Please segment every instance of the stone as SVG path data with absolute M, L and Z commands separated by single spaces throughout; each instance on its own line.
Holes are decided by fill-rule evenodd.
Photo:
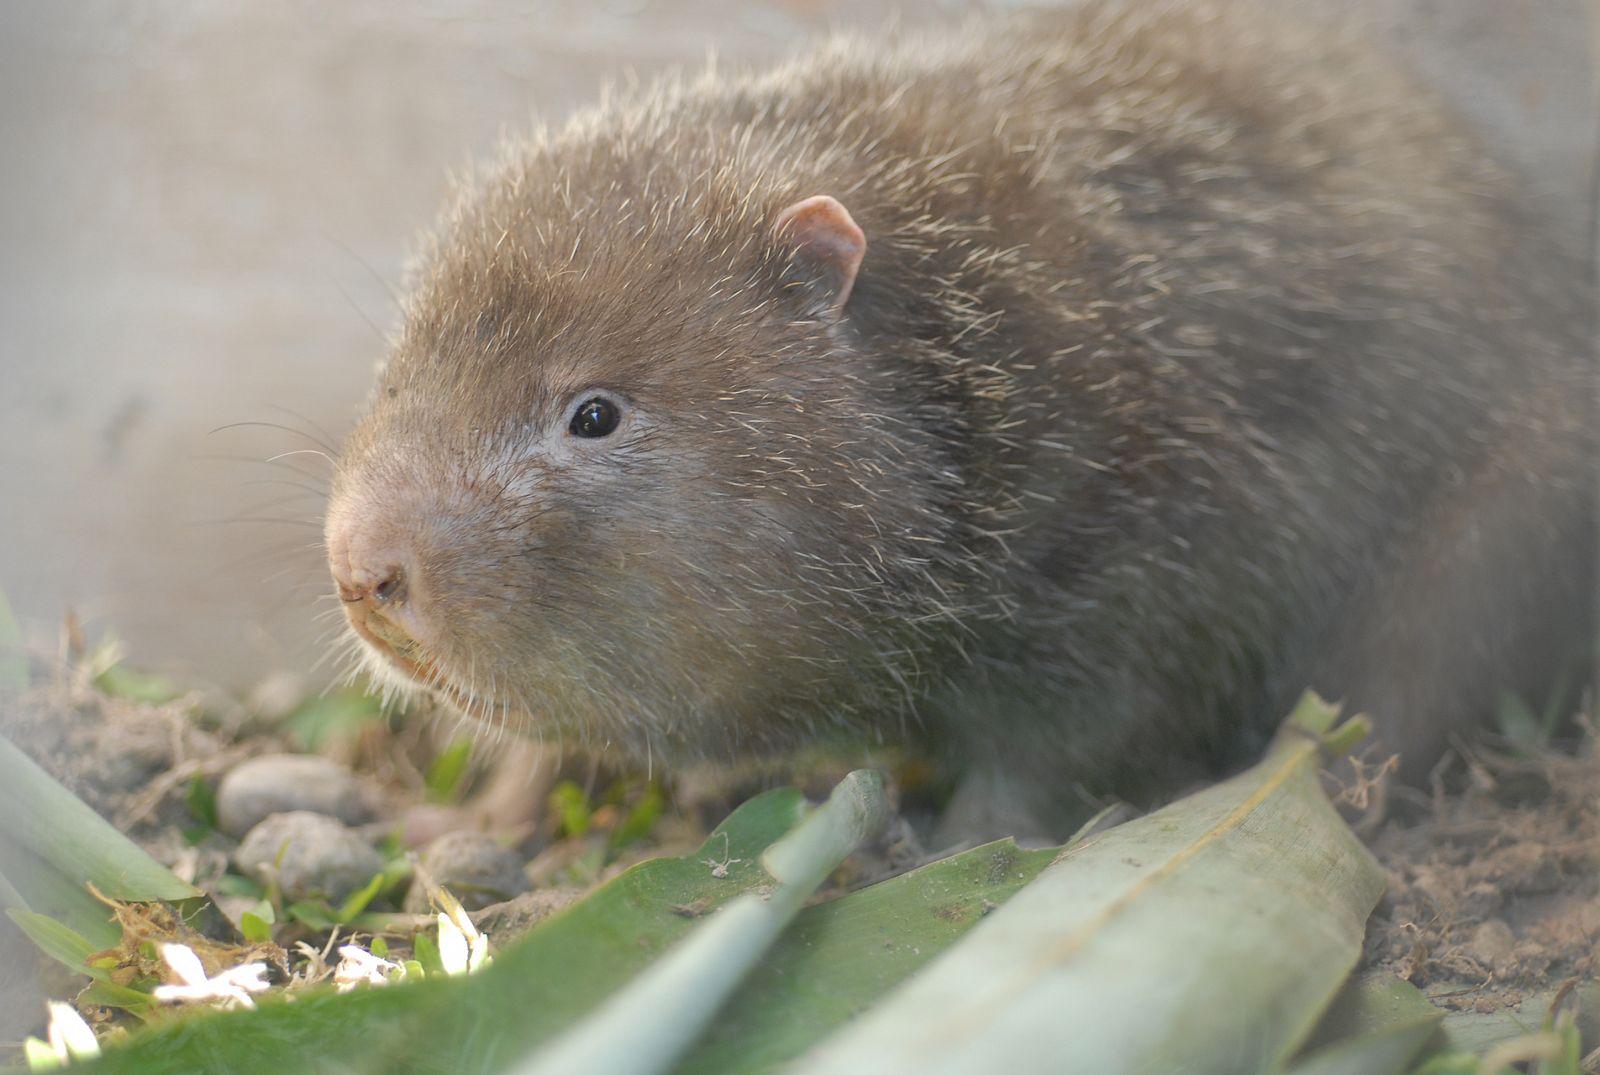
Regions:
M 257 756 L 242 763 L 224 775 L 216 792 L 218 827 L 226 834 L 239 839 L 271 814 L 306 811 L 334 818 L 350 826 L 371 820 L 374 813 L 353 772 L 333 760 L 313 755 L 274 754 Z

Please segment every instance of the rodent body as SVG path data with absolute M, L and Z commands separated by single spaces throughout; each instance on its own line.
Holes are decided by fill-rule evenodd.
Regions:
M 1404 80 L 1361 50 L 1224 3 L 1092 4 L 1035 20 L 882 49 L 842 43 L 762 77 L 667 83 L 519 143 L 467 185 L 426 254 L 379 390 L 338 464 L 327 529 L 334 574 L 369 656 L 398 678 L 433 685 L 465 713 L 531 733 L 671 761 L 775 751 L 811 738 L 912 742 L 1043 791 L 1071 780 L 1111 788 L 1243 754 L 1308 684 L 1372 709 L 1391 743 L 1429 742 L 1452 718 L 1490 705 L 1512 668 L 1543 676 L 1588 586 L 1587 369 L 1578 278 L 1522 216 L 1514 184 Z

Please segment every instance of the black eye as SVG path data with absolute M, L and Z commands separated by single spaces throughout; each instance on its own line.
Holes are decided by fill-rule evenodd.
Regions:
M 607 436 L 615 430 L 620 421 L 620 412 L 616 404 L 603 397 L 593 397 L 579 405 L 570 423 L 569 430 L 574 435 L 587 438 L 598 438 Z

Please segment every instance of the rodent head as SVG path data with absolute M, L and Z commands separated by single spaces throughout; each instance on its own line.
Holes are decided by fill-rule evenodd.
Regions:
M 331 567 L 367 663 L 393 682 L 431 687 L 469 716 L 673 757 L 771 747 L 905 693 L 928 658 L 917 642 L 957 598 L 935 581 L 952 478 L 927 405 L 866 343 L 851 302 L 875 286 L 864 234 L 838 200 L 754 184 L 738 172 L 640 179 L 634 160 L 530 149 L 466 197 L 429 254 L 369 410 L 338 461 L 326 530 Z M 576 175 L 619 177 L 592 192 L 575 193 Z M 649 197 L 650 182 L 694 190 L 692 197 Z

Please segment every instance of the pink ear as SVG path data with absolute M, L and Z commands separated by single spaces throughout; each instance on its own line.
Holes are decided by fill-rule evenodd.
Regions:
M 829 295 L 829 312 L 837 315 L 848 300 L 866 249 L 866 236 L 842 204 L 831 196 L 821 195 L 807 198 L 787 207 L 778 216 L 772 229 L 778 241 L 795 245 L 798 259 L 818 276 Z

